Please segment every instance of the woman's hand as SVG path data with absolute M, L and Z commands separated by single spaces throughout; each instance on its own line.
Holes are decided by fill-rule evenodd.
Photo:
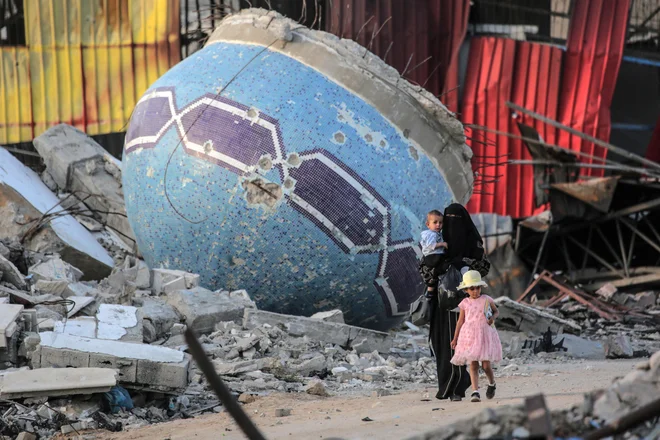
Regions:
M 487 324 L 492 326 L 494 322 L 494 317 L 492 317 L 486 321 L 489 323 Z
M 455 339 L 451 341 L 450 345 L 451 349 L 455 349 L 457 345 L 457 341 Z

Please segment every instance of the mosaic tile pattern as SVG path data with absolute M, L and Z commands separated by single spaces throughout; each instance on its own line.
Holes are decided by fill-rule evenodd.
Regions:
M 279 83 L 280 101 L 258 103 L 241 94 L 253 94 L 239 85 L 220 96 L 202 83 L 184 81 L 187 59 L 158 81 L 137 104 L 126 136 L 124 181 L 129 216 L 143 254 L 151 266 L 177 266 L 200 273 L 209 286 L 246 288 L 263 308 L 281 312 L 306 314 L 339 306 L 353 323 L 383 329 L 403 318 L 423 287 L 417 271 L 418 246 L 414 238 L 424 223 L 410 217 L 410 211 L 423 218 L 428 206 L 441 207 L 450 201 L 443 178 L 424 157 L 412 157 L 405 139 L 380 116 L 381 131 L 376 131 L 373 122 L 380 115 L 366 103 L 309 68 L 279 54 L 267 54 L 260 62 L 282 65 L 315 81 L 307 92 L 298 90 L 286 101 L 286 84 Z M 319 122 L 308 124 L 291 123 L 295 115 L 275 115 L 282 106 L 301 96 L 312 102 L 308 109 L 320 114 L 307 114 Z M 257 195 L 282 199 L 255 208 L 249 197 L 240 197 L 241 190 L 251 185 L 265 189 Z M 168 185 L 181 213 L 185 212 L 193 223 L 177 217 L 162 199 L 162 185 Z M 218 43 L 202 50 L 197 57 L 213 58 L 214 53 L 252 50 Z M 409 232 L 393 236 L 392 219 L 409 225 Z M 169 170 L 176 185 L 164 181 L 163 166 L 170 156 L 174 165 Z M 365 110 L 360 115 L 373 114 L 371 127 L 354 109 Z M 423 188 L 430 183 L 444 189 L 434 201 L 435 189 Z M 331 105 L 315 105 L 319 101 L 320 89 Z M 403 161 L 413 173 L 397 173 Z M 217 75 L 230 67 L 211 69 Z M 158 237 L 168 237 L 168 243 L 158 243 Z M 251 69 L 245 69 L 248 82 Z M 180 144 L 182 152 L 172 151 Z M 416 175 L 421 181 L 409 180 Z

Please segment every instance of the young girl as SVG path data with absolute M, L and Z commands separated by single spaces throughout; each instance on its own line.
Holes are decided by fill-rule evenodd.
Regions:
M 450 362 L 455 365 L 470 365 L 470 376 L 473 392 L 471 396 L 471 402 L 480 402 L 478 382 L 479 362 L 481 362 L 489 382 L 485 396 L 489 399 L 494 398 L 496 387 L 491 362 L 498 362 L 502 360 L 502 348 L 498 334 L 493 324 L 499 313 L 493 301 L 489 296 L 481 294 L 481 289 L 488 286 L 481 278 L 479 272 L 471 270 L 463 274 L 463 279 L 458 288 L 467 291 L 470 296 L 459 303 L 460 313 L 455 334 L 450 346 L 456 351 Z

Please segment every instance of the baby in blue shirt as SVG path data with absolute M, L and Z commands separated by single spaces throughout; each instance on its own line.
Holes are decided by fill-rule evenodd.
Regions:
M 427 215 L 426 225 L 428 229 L 422 232 L 420 243 L 422 248 L 423 260 L 423 265 L 432 271 L 433 279 L 427 282 L 427 295 L 431 296 L 436 288 L 439 274 L 438 269 L 444 260 L 444 254 L 446 253 L 447 245 L 442 236 L 443 216 L 441 212 L 437 210 L 432 210 Z

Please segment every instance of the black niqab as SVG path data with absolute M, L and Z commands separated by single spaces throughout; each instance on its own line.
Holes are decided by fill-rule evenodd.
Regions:
M 447 252 L 450 263 L 459 269 L 463 266 L 462 259 L 467 258 L 478 260 L 484 257 L 484 252 L 483 241 L 467 210 L 461 204 L 455 203 L 448 206 L 444 212 L 443 238 L 447 242 L 448 246 Z

